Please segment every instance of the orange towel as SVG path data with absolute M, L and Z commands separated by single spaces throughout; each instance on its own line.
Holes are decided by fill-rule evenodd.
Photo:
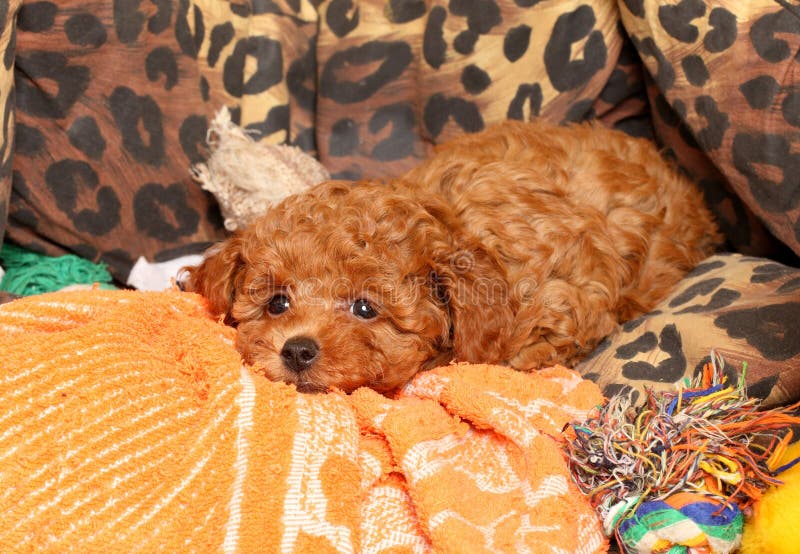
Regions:
M 178 292 L 148 293 L 93 290 L 27 297 L 0 308 L 0 551 L 89 551 L 362 552 L 605 552 L 608 546 L 593 511 L 571 482 L 561 451 L 554 438 L 566 422 L 583 416 L 602 399 L 597 387 L 562 367 L 528 375 L 497 367 L 456 365 L 422 373 L 393 400 L 363 388 L 351 394 L 306 395 L 248 372 L 232 345 L 233 331 L 208 318 L 201 298 Z

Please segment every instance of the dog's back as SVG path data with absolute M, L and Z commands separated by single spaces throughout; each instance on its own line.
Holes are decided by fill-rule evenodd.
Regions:
M 478 239 L 507 272 L 509 300 L 517 306 L 514 335 L 508 348 L 511 365 L 522 369 L 579 358 L 620 323 L 652 309 L 693 266 L 713 252 L 721 237 L 697 187 L 666 162 L 650 142 L 591 124 L 559 127 L 540 122 L 507 122 L 480 133 L 463 136 L 438 148 L 435 156 L 404 176 L 419 198 L 429 195 L 445 200 L 464 229 Z

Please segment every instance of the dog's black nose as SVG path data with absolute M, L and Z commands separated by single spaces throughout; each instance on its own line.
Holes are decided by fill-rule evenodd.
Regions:
M 288 339 L 284 344 L 280 354 L 285 367 L 292 371 L 299 372 L 309 369 L 317 358 L 319 353 L 319 346 L 313 339 L 301 336 Z

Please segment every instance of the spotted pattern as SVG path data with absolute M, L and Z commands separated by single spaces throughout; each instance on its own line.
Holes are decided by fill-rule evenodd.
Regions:
M 16 55 L 16 71 L 0 73 L 6 117 L 4 129 L 12 129 L 16 113 L 16 156 L 11 161 L 9 148 L 0 151 L 0 237 L 8 214 L 6 237 L 27 247 L 54 255 L 73 253 L 108 264 L 114 276 L 122 281 L 139 256 L 158 261 L 183 254 L 201 251 L 224 234 L 216 202 L 191 179 L 188 166 L 203 160 L 208 119 L 225 104 L 258 137 L 274 142 L 293 142 L 314 150 L 313 114 L 314 40 L 318 12 L 306 1 L 223 3 L 212 0 L 104 1 L 91 8 L 82 0 L 24 2 L 0 2 L 3 45 L 14 39 L 13 12 L 18 9 L 16 47 L 6 48 L 6 68 L 10 68 L 8 52 Z M 12 74 L 16 97 L 15 111 L 8 102 Z M 7 143 L 14 133 L 5 133 Z
M 21 4 L 21 0 L 2 0 L 0 4 L 0 51 L 5 52 L 0 67 L 0 104 L 2 111 L 0 122 L 0 240 L 2 240 L 5 230 L 11 190 L 11 168 L 13 153 L 15 119 L 14 98 L 14 75 L 13 71 L 14 57 L 14 47 L 16 32 L 16 15 Z
M 690 175 L 700 182 L 732 248 L 742 252 L 775 257 L 796 265 L 800 259 L 800 126 L 800 95 L 797 80 L 800 44 L 800 10 L 795 3 L 755 0 L 749 2 L 628 0 L 619 2 L 622 23 L 636 46 L 647 72 L 656 137 Z
M 609 125 L 634 118 L 646 106 L 641 76 L 634 64 L 621 59 L 625 44 L 614 3 L 567 0 L 556 3 L 514 0 L 434 0 L 430 2 L 395 2 L 331 0 L 320 4 L 320 28 L 317 48 L 320 79 L 317 101 L 317 129 L 319 157 L 335 176 L 345 178 L 396 175 L 417 164 L 435 145 L 463 132 L 475 132 L 503 119 L 527 119 L 540 115 L 559 122 L 609 115 Z M 647 126 L 625 121 L 631 131 L 647 135 Z M 633 102 L 611 115 L 612 110 L 631 97 Z
M 750 394 L 764 398 L 769 405 L 800 400 L 800 325 L 800 270 L 761 258 L 745 257 L 739 254 L 722 254 L 711 257 L 696 267 L 654 311 L 627 323 L 603 342 L 578 368 L 583 375 L 596 381 L 607 395 L 626 389 L 634 389 L 639 399 L 645 387 L 670 390 L 683 379 L 695 375 L 709 359 L 712 349 L 722 355 L 732 370 L 747 362 L 747 381 Z
M 18 11 L 14 77 L 18 142 L 10 173 L 12 180 L 6 236 L 21 245 L 53 255 L 72 253 L 109 264 L 112 273 L 123 282 L 133 262 L 141 255 L 153 260 L 176 247 L 199 252 L 222 235 L 218 213 L 212 199 L 193 182 L 188 172 L 194 150 L 178 136 L 187 120 L 205 122 L 224 97 L 213 92 L 204 100 L 199 84 L 201 76 L 191 36 L 203 26 L 187 2 L 104 2 L 91 8 L 79 0 L 53 1 L 25 2 Z M 154 219 L 160 221 L 159 234 L 144 222 Z M 199 142 L 204 134 L 194 134 Z
M 71 252 L 109 264 L 113 274 L 122 280 L 139 255 L 154 260 L 200 250 L 223 234 L 216 205 L 189 177 L 188 166 L 202 160 L 208 119 L 224 104 L 234 119 L 258 139 L 272 143 L 291 143 L 318 155 L 336 177 L 352 178 L 397 174 L 411 167 L 435 145 L 459 133 L 476 131 L 505 118 L 526 119 L 540 115 L 559 122 L 596 118 L 636 135 L 652 134 L 644 112 L 647 106 L 643 77 L 632 43 L 624 37 L 614 3 L 593 3 L 577 0 L 549 3 L 527 0 L 366 0 L 261 0 L 257 1 L 171 0 L 101 2 L 89 9 L 85 0 L 36 0 L 19 8 L 17 46 L 4 49 L 7 68 L 16 54 L 16 107 L 6 102 L 7 122 L 17 113 L 17 146 L 12 171 L 7 167 L 0 189 L 0 225 L 9 210 L 7 237 L 25 246 L 54 255 Z M 0 2 L 0 9 L 9 5 L 5 37 L 14 33 L 11 15 L 19 3 Z

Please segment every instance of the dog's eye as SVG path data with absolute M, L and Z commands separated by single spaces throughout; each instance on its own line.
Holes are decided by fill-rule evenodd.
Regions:
M 284 294 L 277 294 L 269 300 L 267 306 L 267 310 L 269 314 L 274 315 L 279 315 L 287 311 L 290 305 L 290 301 L 288 297 Z
M 356 299 L 351 306 L 351 312 L 356 316 L 363 319 L 371 319 L 377 316 L 377 312 L 369 301 L 365 299 Z

